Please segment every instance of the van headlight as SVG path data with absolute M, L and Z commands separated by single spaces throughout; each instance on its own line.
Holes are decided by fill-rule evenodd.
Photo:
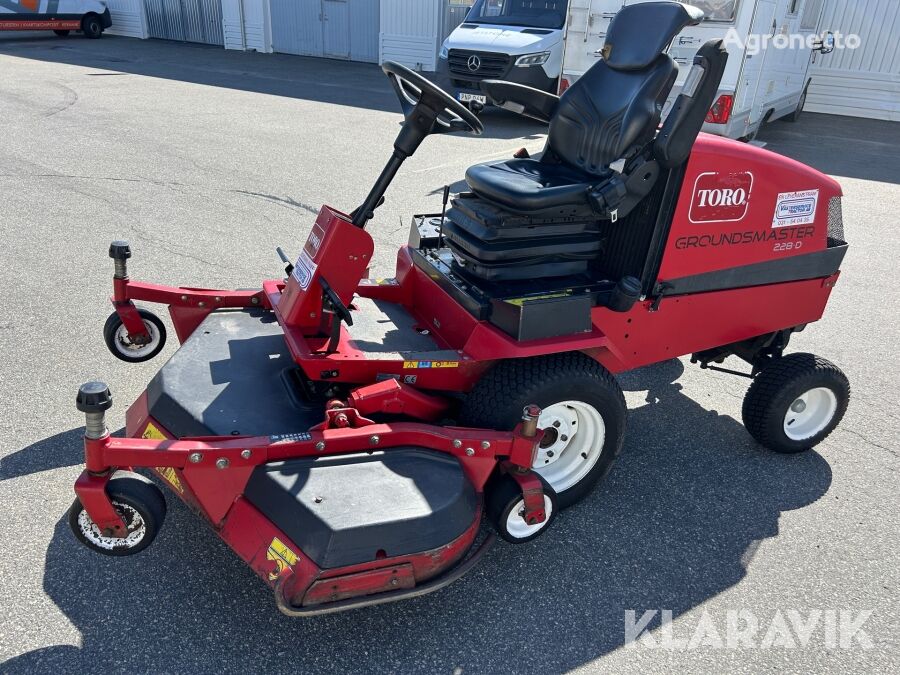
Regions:
M 439 58 L 443 60 L 447 60 L 449 55 L 449 50 L 445 41 L 441 46 L 439 54 Z
M 518 57 L 515 62 L 515 66 L 519 67 L 536 66 L 545 64 L 548 60 L 551 53 L 548 51 L 540 53 L 529 54 Z

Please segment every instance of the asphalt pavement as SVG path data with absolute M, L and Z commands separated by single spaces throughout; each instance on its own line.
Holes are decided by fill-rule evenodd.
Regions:
M 132 277 L 162 283 L 214 287 L 252 287 L 281 273 L 275 245 L 296 255 L 322 203 L 349 210 L 360 203 L 390 152 L 401 118 L 394 94 L 377 66 L 110 37 L 97 41 L 30 34 L 0 36 L 0 592 L 0 673 L 84 672 L 518 673 L 595 672 L 896 672 L 900 669 L 898 392 L 900 307 L 894 281 L 900 248 L 899 124 L 806 114 L 799 123 L 773 122 L 758 137 L 771 148 L 836 176 L 845 189 L 844 222 L 851 249 L 824 319 L 796 337 L 791 349 L 816 352 L 842 366 L 853 385 L 853 400 L 842 426 L 815 451 L 789 457 L 758 448 L 739 422 L 746 381 L 675 360 L 621 376 L 630 409 L 625 449 L 606 483 L 586 501 L 562 514 L 550 532 L 529 546 L 497 545 L 471 574 L 441 592 L 417 600 L 304 621 L 279 615 L 270 591 L 198 518 L 172 497 L 166 523 L 153 547 L 133 559 L 97 557 L 76 543 L 64 519 L 81 459 L 82 418 L 73 405 L 79 383 L 100 378 L 114 393 L 113 430 L 162 362 L 128 366 L 112 358 L 101 341 L 113 268 L 106 252 L 111 239 L 130 239 Z M 498 111 L 487 111 L 485 136 L 430 137 L 401 171 L 370 229 L 376 241 L 375 275 L 391 275 L 396 247 L 405 242 L 411 214 L 437 210 L 444 184 L 459 188 L 467 165 L 542 147 L 546 129 Z M 649 615 L 650 638 L 657 644 L 626 645 L 627 611 Z M 844 647 L 825 629 L 843 616 L 862 621 L 863 632 Z M 760 625 L 753 640 L 728 642 L 729 620 L 735 616 Z M 816 618 L 805 641 L 796 620 Z M 700 626 L 704 642 L 689 642 Z

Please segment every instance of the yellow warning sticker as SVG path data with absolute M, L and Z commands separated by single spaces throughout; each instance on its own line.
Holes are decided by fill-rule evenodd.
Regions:
M 152 422 L 147 425 L 142 435 L 142 439 L 166 440 L 166 437 Z
M 521 307 L 526 303 L 531 301 L 553 299 L 567 297 L 571 295 L 571 290 L 563 292 L 526 297 L 522 298 L 510 299 L 503 300 L 508 304 L 516 305 Z
M 156 467 L 156 470 L 164 480 L 165 480 L 176 490 L 180 493 L 184 494 L 184 488 L 176 470 L 171 467 Z
M 292 551 L 281 541 L 277 538 L 273 538 L 266 555 L 267 560 L 275 562 L 277 569 L 269 574 L 269 579 L 273 581 L 277 579 L 284 570 L 288 568 L 292 568 L 297 562 L 297 555 Z
M 428 369 L 451 368 L 455 368 L 459 367 L 459 361 L 405 361 L 403 365 L 403 369 Z
M 165 480 L 180 494 L 184 494 L 184 488 L 177 472 L 173 467 L 156 467 L 155 469 L 160 476 Z M 166 440 L 166 436 L 150 421 L 142 435 L 142 439 L 162 440 Z

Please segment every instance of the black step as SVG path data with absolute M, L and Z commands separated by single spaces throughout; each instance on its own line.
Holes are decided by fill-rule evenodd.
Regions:
M 403 447 L 370 454 L 292 460 L 264 465 L 254 470 L 245 492 L 245 497 L 322 569 L 332 569 L 381 559 L 430 551 L 452 542 L 474 524 L 479 512 L 479 498 L 457 459 L 449 455 L 412 447 Z
M 150 415 L 175 436 L 271 435 L 304 432 L 324 419 L 323 404 L 304 400 L 301 384 L 302 377 L 286 345 L 283 333 L 273 313 L 262 310 L 212 312 L 150 382 L 147 390 Z

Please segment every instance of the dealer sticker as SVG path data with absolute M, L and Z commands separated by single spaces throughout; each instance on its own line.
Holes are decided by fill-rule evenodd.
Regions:
M 313 262 L 304 249 L 295 263 L 292 275 L 296 280 L 302 290 L 307 290 L 317 269 L 317 264 Z
M 818 202 L 819 190 L 808 190 L 778 194 L 772 227 L 777 228 L 810 224 L 814 223 Z

